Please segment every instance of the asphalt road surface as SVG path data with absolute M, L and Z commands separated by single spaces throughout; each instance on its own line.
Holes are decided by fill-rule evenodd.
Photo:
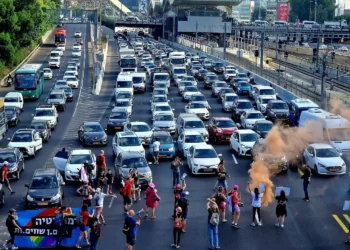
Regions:
M 343 215 L 343 202 L 349 198 L 346 192 L 350 185 L 348 175 L 331 177 L 312 177 L 309 190 L 311 202 L 302 201 L 303 196 L 302 181 L 297 171 L 291 171 L 287 174 L 273 178 L 274 185 L 292 188 L 288 206 L 288 215 L 283 229 L 275 227 L 275 203 L 262 209 L 262 227 L 251 227 L 252 212 L 250 194 L 244 190 L 249 179 L 248 172 L 251 160 L 247 158 L 238 158 L 232 155 L 227 144 L 214 145 L 216 150 L 226 162 L 226 168 L 231 177 L 228 181 L 230 190 L 234 184 L 238 184 L 242 193 L 242 200 L 245 205 L 241 210 L 240 229 L 233 229 L 229 223 L 219 225 L 219 238 L 221 249 L 304 249 L 311 250 L 348 249 L 344 244 L 346 238 L 345 231 L 350 218 Z M 63 146 L 72 149 L 82 148 L 77 138 L 77 128 L 82 121 L 100 121 L 102 126 L 106 126 L 109 113 L 113 107 L 111 103 L 114 86 L 118 72 L 117 44 L 113 41 L 109 41 L 109 48 L 102 92 L 100 96 L 91 96 L 89 83 L 88 54 L 84 52 L 82 56 L 82 64 L 86 61 L 85 69 L 82 65 L 80 76 L 85 71 L 85 77 L 80 90 L 75 90 L 75 99 L 60 116 L 59 124 L 50 141 L 44 145 L 43 149 L 34 159 L 26 160 L 26 170 L 22 173 L 20 181 L 11 182 L 16 194 L 6 197 L 6 205 L 2 210 L 0 236 L 2 243 L 7 237 L 4 226 L 5 214 L 9 208 L 23 209 L 26 189 L 23 185 L 29 182 L 34 170 L 43 167 L 52 167 L 52 155 Z M 171 249 L 173 223 L 171 219 L 173 207 L 172 173 L 170 169 L 170 161 L 161 161 L 159 165 L 151 165 L 153 179 L 161 199 L 156 211 L 157 218 L 142 220 L 137 235 L 137 243 L 134 249 L 138 250 Z M 213 188 L 216 178 L 212 176 L 192 176 L 184 163 L 180 170 L 189 174 L 186 180 L 190 203 L 188 219 L 187 233 L 182 234 L 180 248 L 191 250 L 204 249 L 208 248 L 206 199 L 214 193 Z M 124 220 L 122 198 L 105 198 L 104 214 L 107 224 L 103 229 L 98 249 L 125 249 L 125 237 L 122 230 Z M 149 85 L 145 94 L 135 94 L 132 121 L 144 121 L 151 125 L 150 99 L 151 89 Z M 87 44 L 91 32 L 84 24 L 67 25 L 68 49 L 61 70 L 54 71 L 59 80 L 64 72 L 64 65 L 68 60 L 73 40 L 72 35 L 75 30 L 81 30 L 86 37 L 83 51 L 87 51 Z M 75 192 L 78 186 L 74 184 L 66 183 L 64 205 L 78 207 L 82 206 L 82 200 Z M 213 107 L 210 111 L 211 117 L 227 116 L 231 114 L 221 112 L 221 104 L 211 96 L 211 91 L 203 88 L 203 84 L 199 82 L 198 86 Z M 16 129 L 28 126 L 37 102 L 25 102 L 25 111 L 18 126 L 8 132 L 8 138 Z M 176 116 L 184 111 L 185 104 L 177 94 L 177 89 L 173 84 L 170 89 L 169 99 Z M 111 141 L 113 136 L 109 135 L 108 147 L 90 147 L 96 155 L 103 148 L 106 153 L 108 168 L 113 168 Z M 46 62 L 50 49 L 42 48 L 33 58 L 33 62 Z M 40 101 L 44 101 L 54 81 L 47 81 Z M 136 211 L 146 206 L 143 199 L 131 207 Z M 3 139 L 2 146 L 6 146 L 7 142 Z M 81 92 L 78 104 L 78 93 Z M 226 217 L 230 222 L 230 215 Z

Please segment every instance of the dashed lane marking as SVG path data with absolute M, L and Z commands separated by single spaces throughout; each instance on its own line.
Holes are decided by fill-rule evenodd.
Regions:
M 348 228 L 337 215 L 334 214 L 332 215 L 335 220 L 339 225 L 345 233 L 349 233 L 349 229 Z M 350 217 L 347 215 L 343 214 L 343 215 L 348 222 L 350 223 Z
M 301 169 L 298 168 L 298 172 L 301 176 L 304 175 L 304 174 Z
M 237 160 L 234 154 L 232 154 L 232 157 L 236 165 L 237 164 L 238 164 Z
M 112 197 L 109 204 L 108 208 L 111 208 L 113 204 L 115 197 Z

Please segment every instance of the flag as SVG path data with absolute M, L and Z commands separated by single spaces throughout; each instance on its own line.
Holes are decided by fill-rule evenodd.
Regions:
M 88 177 L 85 170 L 84 166 L 82 166 L 81 169 L 80 174 L 80 178 L 82 182 L 88 182 Z

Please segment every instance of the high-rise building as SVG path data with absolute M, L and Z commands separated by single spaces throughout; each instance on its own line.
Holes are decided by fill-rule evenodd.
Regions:
M 277 2 L 275 1 L 269 1 L 268 3 L 267 1 L 266 10 L 266 20 L 268 21 L 272 21 L 273 19 L 273 21 L 277 19 L 276 14 L 277 16 Z
M 232 7 L 232 14 L 233 18 L 238 20 L 239 21 L 251 21 L 251 4 L 250 0 L 243 0 L 239 5 L 235 6 Z
M 255 0 L 254 3 L 254 8 L 260 8 L 265 9 L 267 8 L 267 4 L 268 0 Z
M 138 10 L 138 0 L 120 0 L 120 2 L 124 5 L 130 10 L 133 12 L 137 12 Z

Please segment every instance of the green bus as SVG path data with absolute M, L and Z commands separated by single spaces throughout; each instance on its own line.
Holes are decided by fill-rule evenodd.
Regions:
M 15 72 L 14 83 L 15 91 L 22 93 L 24 99 L 39 99 L 39 98 L 43 91 L 44 82 L 44 78 L 42 69 L 42 64 L 24 64 Z

